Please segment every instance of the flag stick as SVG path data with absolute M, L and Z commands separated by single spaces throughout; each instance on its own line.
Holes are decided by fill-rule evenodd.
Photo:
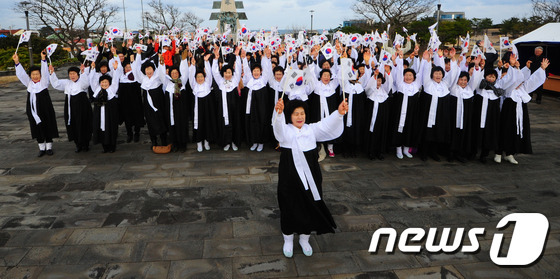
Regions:
M 18 43 L 15 53 L 16 55 L 17 53 L 17 52 L 19 48 L 19 45 L 21 44 Z

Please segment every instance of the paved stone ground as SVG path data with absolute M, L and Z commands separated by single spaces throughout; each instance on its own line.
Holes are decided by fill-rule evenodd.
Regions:
M 31 139 L 25 112 L 25 90 L 19 82 L 0 86 L 0 278 L 289 278 L 294 277 L 317 278 L 558 278 L 560 255 L 560 121 L 560 100 L 545 95 L 542 105 L 530 104 L 535 155 L 517 157 L 521 165 L 470 162 L 466 164 L 428 161 L 424 163 L 418 159 L 399 160 L 390 155 L 384 162 L 365 159 L 327 158 L 322 164 L 324 179 L 324 197 L 339 226 L 339 233 L 312 237 L 313 257 L 305 257 L 297 245 L 293 259 L 283 257 L 276 193 L 277 170 L 279 154 L 271 150 L 261 153 L 250 152 L 245 145 L 240 151 L 223 153 L 216 145 L 211 151 L 198 154 L 190 144 L 188 152 L 163 155 L 151 154 L 146 134 L 140 144 L 120 144 L 115 154 L 100 154 L 101 146 L 96 146 L 88 153 L 75 154 L 73 144 L 67 141 L 62 119 L 63 93 L 51 90 L 62 138 L 55 142 L 55 156 L 36 158 L 37 146 Z M 481 249 L 478 253 L 434 254 L 423 252 L 416 254 L 378 252 L 374 254 L 367 252 L 372 234 L 378 227 L 392 227 L 400 231 L 408 227 L 486 228 L 486 234 L 480 238 Z M 513 212 L 537 212 L 545 214 L 551 224 L 544 256 L 535 265 L 523 268 L 501 268 L 490 262 L 489 251 L 497 220 Z M 511 237 L 511 227 L 504 235 Z

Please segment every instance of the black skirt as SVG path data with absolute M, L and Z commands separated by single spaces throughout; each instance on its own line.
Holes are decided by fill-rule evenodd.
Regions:
M 349 113 L 345 114 L 344 119 L 344 131 L 342 136 L 344 144 L 349 144 L 355 146 L 361 145 L 363 140 L 365 130 L 364 126 L 365 120 L 365 103 L 367 98 L 365 92 L 360 93 L 362 94 L 354 94 L 352 102 L 352 124 L 350 128 L 346 126 L 348 118 Z M 347 93 L 346 96 L 348 98 L 348 102 L 351 102 Z
M 242 139 L 242 132 L 240 124 L 241 120 L 241 113 L 246 113 L 243 111 L 241 111 L 240 98 L 237 87 L 232 90 L 226 93 L 226 98 L 228 113 L 229 125 L 225 125 L 225 122 L 222 103 L 223 103 L 221 95 L 222 91 L 218 89 L 216 93 L 219 98 L 216 98 L 216 109 L 218 112 L 218 123 L 219 128 L 217 141 L 220 145 L 224 146 L 233 142 L 237 145 L 239 145 Z
M 530 127 L 530 121 L 526 102 L 522 104 L 523 114 L 523 131 L 522 133 L 523 137 L 517 134 L 516 102 L 515 102 L 510 98 L 506 98 L 503 103 L 501 112 L 500 131 L 500 148 L 508 155 L 512 155 L 520 153 L 527 154 L 531 154 L 533 153 L 532 149 Z
M 35 94 L 36 100 L 36 109 L 37 113 L 42 123 L 37 124 L 32 114 L 30 99 L 30 93 L 28 92 L 27 100 L 26 105 L 26 112 L 30 126 L 31 134 L 33 139 L 43 139 L 41 140 L 57 138 L 59 137 L 54 108 L 48 91 L 49 90 L 45 89 L 40 92 Z
M 212 94 L 208 94 L 207 96 L 203 97 L 198 97 L 198 129 L 193 129 L 193 135 L 195 142 L 200 142 L 204 140 L 211 142 L 215 142 L 215 137 L 218 133 L 217 122 L 217 114 L 213 100 Z
M 451 115 L 450 113 L 451 121 L 452 133 L 451 137 L 450 150 L 455 153 L 467 155 L 473 153 L 472 146 L 472 140 L 473 118 L 473 105 L 474 97 L 466 99 L 462 99 L 463 105 L 463 129 L 457 128 L 456 125 L 456 121 L 457 117 L 456 113 L 457 109 L 457 102 L 458 98 L 452 95 L 450 99 Z
M 119 110 L 118 102 L 117 98 L 113 98 L 105 103 L 105 131 L 102 131 L 100 127 L 101 121 L 101 106 L 94 105 L 93 114 L 93 127 L 94 131 L 93 136 L 93 143 L 96 144 L 100 143 L 104 145 L 116 145 L 117 138 L 118 134 L 119 116 Z
M 66 94 L 64 108 L 64 118 L 68 136 L 68 140 L 74 142 L 83 146 L 87 146 L 92 137 L 93 127 L 93 114 L 91 104 L 88 96 L 86 92 L 82 92 L 76 95 L 70 97 Z M 68 102 L 70 98 L 70 115 L 68 111 Z M 68 125 L 68 120 L 70 116 L 70 125 Z
M 365 123 L 365 150 L 368 155 L 374 155 L 376 156 L 387 151 L 389 146 L 389 136 L 390 132 L 389 125 L 389 118 L 392 106 L 391 102 L 392 98 L 387 98 L 383 103 L 379 103 L 378 110 L 373 132 L 370 132 L 370 128 L 373 111 L 374 102 L 369 99 L 366 99 L 366 107 L 367 115 Z
M 451 110 L 450 105 L 450 95 L 448 94 L 443 97 L 438 97 L 438 102 L 436 110 L 436 116 L 435 123 L 431 128 L 427 127 L 431 103 L 433 96 L 427 93 L 423 92 L 420 95 L 419 108 L 420 124 L 420 128 L 422 135 L 422 140 L 425 142 L 448 144 L 451 140 L 451 129 L 450 114 Z
M 418 111 L 419 107 L 419 93 L 412 96 L 405 96 L 404 94 L 397 92 L 393 97 L 390 123 L 389 123 L 391 131 L 391 140 L 392 146 L 398 146 L 417 147 L 420 141 L 421 132 L 420 128 L 419 113 Z M 408 98 L 406 117 L 402 133 L 398 131 L 401 110 L 403 99 L 404 97 Z
M 187 143 L 189 139 L 189 117 L 188 96 L 186 90 L 182 90 L 178 97 L 172 96 L 173 100 L 173 114 L 174 126 L 170 126 L 170 131 L 171 143 L 183 145 Z M 169 92 L 166 94 L 174 94 Z M 169 121 L 171 124 L 171 118 Z
M 309 234 L 314 231 L 318 234 L 333 233 L 336 226 L 335 222 L 323 199 L 322 190 L 322 177 L 320 167 L 318 161 L 318 153 L 316 149 L 310 151 L 304 152 L 305 157 L 311 171 L 319 193 L 322 200 L 315 201 L 310 190 L 305 190 L 295 167 L 291 149 L 282 148 L 281 151 L 278 176 L 278 200 L 280 211 L 282 233 L 287 235 L 295 233 L 302 234 Z
M 271 105 L 272 103 L 268 86 L 266 86 L 261 89 L 252 92 L 250 107 L 251 106 L 250 114 L 245 114 L 245 119 L 248 143 L 252 144 L 257 143 L 262 143 L 260 144 L 268 143 L 272 138 L 272 130 L 271 123 L 274 107 Z M 240 106 L 245 109 L 245 105 Z
M 169 101 L 168 97 L 162 89 L 162 85 L 157 88 L 148 90 L 148 91 L 142 89 L 144 112 L 149 133 L 151 137 L 155 137 L 161 134 L 167 133 L 169 124 Z M 152 102 L 157 111 L 152 108 L 148 102 L 147 95 L 148 93 L 152 99 Z
M 499 150 L 500 118 L 500 99 L 492 100 L 488 100 L 487 115 L 486 114 L 485 128 L 480 128 L 482 104 L 483 102 L 483 97 L 478 94 L 474 96 L 473 121 L 473 144 L 472 151 L 474 152 L 480 148 L 488 150 Z
M 311 93 L 307 101 L 309 108 L 309 112 L 307 116 L 310 123 L 315 123 L 321 121 L 321 113 L 322 113 L 321 109 L 320 96 L 314 93 Z M 339 105 L 341 101 L 341 97 L 338 91 L 328 97 L 326 97 L 329 114 L 337 110 Z
M 142 105 L 142 96 L 141 91 L 140 84 L 136 82 L 132 83 L 120 83 L 119 86 L 119 96 L 118 94 L 120 117 L 121 121 L 120 123 L 124 122 L 126 126 L 143 127 L 145 124 L 144 113 Z

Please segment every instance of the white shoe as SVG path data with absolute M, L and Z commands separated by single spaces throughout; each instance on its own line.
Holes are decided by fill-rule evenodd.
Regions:
M 403 153 L 406 157 L 411 158 L 413 158 L 413 155 L 409 153 L 409 147 L 406 147 L 406 145 L 403 149 Z
M 398 159 L 403 159 L 402 147 L 397 147 L 396 150 L 396 155 Z
M 323 161 L 326 157 L 327 154 L 326 153 L 323 145 L 321 143 L 321 147 L 319 151 L 319 155 L 318 162 L 319 162 Z
M 203 150 L 202 142 L 197 142 L 197 150 L 198 152 L 202 152 Z
M 299 243 L 302 249 L 305 256 L 312 256 L 313 251 L 311 246 L 309 243 L 309 239 L 310 235 L 301 234 L 299 237 Z
M 232 144 L 232 150 L 234 151 L 238 151 L 238 147 L 233 143 Z
M 227 145 L 223 148 L 224 151 L 228 151 L 230 149 L 230 145 L 229 144 Z
M 256 143 L 252 145 L 250 149 L 251 151 L 255 151 L 257 149 L 258 145 L 257 143 Z
M 208 150 L 206 151 L 210 150 L 210 146 L 208 142 L 208 141 L 205 140 L 204 142 L 204 146 L 205 150 Z
M 265 144 L 258 144 L 257 152 L 259 152 L 263 151 L 264 145 Z
M 512 156 L 514 155 L 507 155 L 509 156 L 505 156 L 504 159 L 512 164 L 517 165 L 518 165 L 518 161 L 516 161 L 514 157 Z
M 496 154 L 494 158 L 494 161 L 497 163 L 501 163 L 502 157 L 502 155 L 498 155 Z
M 283 234 L 284 239 L 283 252 L 285 256 L 285 257 L 290 258 L 293 256 L 293 240 L 294 236 L 293 234 L 289 235 L 285 235 Z

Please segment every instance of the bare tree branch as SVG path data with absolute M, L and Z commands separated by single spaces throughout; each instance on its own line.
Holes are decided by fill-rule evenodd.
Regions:
M 390 24 L 395 27 L 399 26 L 403 26 L 410 22 L 415 21 L 419 16 L 427 13 L 432 10 L 432 1 L 426 0 L 357 0 L 352 8 L 354 12 L 369 20 L 373 20 L 385 24 Z
M 152 8 L 152 12 L 145 12 L 145 16 L 147 20 L 149 28 L 159 30 L 162 26 L 169 30 L 173 27 L 176 27 L 182 30 L 187 30 L 191 31 L 199 27 L 203 20 L 190 11 L 185 12 L 181 12 L 178 7 L 168 4 L 163 4 L 161 0 L 152 0 L 147 4 Z
M 20 11 L 25 9 L 29 11 L 30 18 L 35 25 L 44 26 L 54 31 L 54 34 L 62 45 L 69 46 L 73 55 L 77 57 L 79 53 L 77 46 L 81 39 L 89 37 L 90 33 L 105 30 L 107 24 L 117 13 L 118 7 L 110 5 L 104 0 L 30 0 L 31 4 L 27 4 L 23 1 L 16 3 L 15 9 Z
M 552 21 L 556 22 L 560 21 L 560 0 L 532 0 L 533 8 L 533 15 L 547 20 L 548 21 Z

